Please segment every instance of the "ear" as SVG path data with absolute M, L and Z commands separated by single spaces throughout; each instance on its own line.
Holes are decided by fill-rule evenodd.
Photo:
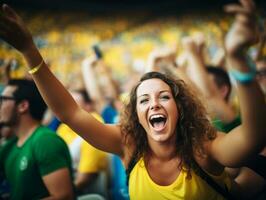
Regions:
M 17 106 L 18 112 L 18 113 L 23 114 L 27 112 L 28 112 L 29 108 L 29 102 L 26 100 L 21 101 L 20 104 L 19 102 Z
M 224 85 L 225 86 L 220 87 L 219 89 L 223 98 L 224 99 L 225 99 L 229 92 L 229 87 Z

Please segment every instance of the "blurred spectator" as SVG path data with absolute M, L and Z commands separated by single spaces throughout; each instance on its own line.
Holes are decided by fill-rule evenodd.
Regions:
M 231 193 L 239 196 L 231 185 L 231 181 L 224 170 L 225 166 L 239 166 L 258 153 L 265 145 L 264 122 L 265 116 L 265 104 L 262 93 L 255 79 L 255 74 L 248 62 L 244 59 L 247 53 L 245 50 L 255 42 L 256 38 L 254 32 L 256 28 L 254 12 L 254 3 L 250 0 L 242 0 L 239 5 L 232 5 L 226 10 L 237 14 L 235 22 L 227 35 L 225 45 L 230 72 L 236 81 L 241 108 L 241 115 L 244 122 L 237 128 L 232 130 L 227 134 L 215 130 L 211 125 L 208 119 L 204 108 L 182 81 L 173 79 L 157 72 L 153 72 L 143 75 L 138 85 L 133 89 L 120 125 L 109 125 L 100 123 L 78 106 L 69 94 L 47 67 L 33 41 L 30 33 L 19 16 L 5 4 L 2 8 L 3 14 L 0 19 L 6 23 L 0 27 L 5 31 L 0 32 L 2 38 L 21 52 L 31 68 L 34 79 L 46 101 L 59 118 L 70 126 L 89 142 L 96 147 L 108 152 L 116 153 L 122 158 L 127 169 L 129 180 L 129 191 L 131 199 L 174 199 L 180 197 L 184 199 L 206 199 L 210 198 L 217 199 L 231 199 Z M 23 39 L 17 40 L 16 34 L 20 35 Z
M 58 135 L 63 138 L 68 145 L 71 154 L 72 162 L 75 174 L 74 179 L 75 186 L 79 194 L 92 193 L 99 193 L 106 197 L 107 191 L 107 185 L 101 185 L 102 189 L 97 187 L 96 190 L 92 190 L 93 185 L 96 183 L 99 178 L 101 172 L 105 174 L 105 177 L 107 180 L 108 156 L 106 153 L 99 150 L 95 148 L 88 143 L 77 134 L 70 128 L 65 124 L 61 124 L 57 130 Z M 71 95 L 78 104 L 82 108 L 86 111 L 91 113 L 97 120 L 103 123 L 103 119 L 95 112 L 94 108 L 93 103 L 85 90 L 74 90 L 76 91 L 71 91 Z M 100 192 L 103 191 L 104 193 Z
M 85 86 L 88 92 L 91 96 L 96 105 L 95 106 L 97 110 L 101 114 L 104 119 L 105 123 L 113 124 L 118 122 L 117 119 L 118 114 L 117 107 L 120 103 L 119 94 L 119 90 L 116 81 L 112 78 L 111 70 L 107 67 L 102 58 L 98 58 L 96 54 L 95 55 L 87 58 L 83 61 L 82 66 L 82 73 Z
M 91 95 L 95 103 L 105 122 L 109 124 L 117 124 L 119 120 L 118 118 L 119 112 L 121 106 L 121 102 L 119 98 L 118 99 L 119 94 L 117 86 L 115 81 L 113 80 L 110 69 L 108 69 L 102 58 L 97 57 L 96 51 L 95 55 L 87 58 L 83 61 L 82 66 L 82 73 L 85 84 L 87 90 Z M 125 169 L 120 158 L 115 155 L 111 155 L 111 164 L 110 168 L 111 174 L 111 192 L 113 198 L 119 200 L 128 199 L 128 191 L 126 183 L 126 176 Z M 104 85 L 100 85 L 100 78 L 104 79 Z M 100 72 L 98 71 L 101 67 Z
M 183 39 L 183 46 L 186 52 L 187 57 L 187 61 L 188 75 L 193 83 L 193 85 L 198 94 L 203 96 L 203 99 L 211 117 L 214 125 L 219 131 L 228 132 L 237 126 L 241 123 L 239 115 L 231 103 L 230 98 L 232 88 L 229 76 L 225 70 L 221 67 L 206 66 L 206 64 L 202 54 L 205 47 L 205 41 L 202 34 L 201 37 L 188 37 Z
M 74 199 L 74 192 L 71 177 L 71 162 L 69 152 L 64 141 L 55 134 L 46 128 L 40 125 L 46 106 L 33 82 L 25 79 L 11 79 L 0 96 L 1 104 L 1 110 L 0 122 L 6 126 L 11 127 L 16 136 L 10 140 L 1 148 L 0 155 L 0 165 L 1 171 L 3 171 L 11 190 L 11 199 L 37 199 L 41 198 L 58 199 Z

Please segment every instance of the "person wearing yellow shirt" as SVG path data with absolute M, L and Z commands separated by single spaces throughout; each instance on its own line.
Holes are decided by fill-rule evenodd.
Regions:
M 181 80 L 176 80 L 158 72 L 150 72 L 143 75 L 137 85 L 131 90 L 129 103 L 124 106 L 124 111 L 120 118 L 120 124 L 110 125 L 101 123 L 78 106 L 66 89 L 48 68 L 33 41 L 32 36 L 20 17 L 7 5 L 2 6 L 0 18 L 0 37 L 19 51 L 24 57 L 30 67 L 29 71 L 45 101 L 58 118 L 66 123 L 81 136 L 92 145 L 104 151 L 117 154 L 122 160 L 126 168 L 129 179 L 129 195 L 131 200 L 140 200 L 145 199 L 149 191 L 144 191 L 144 188 L 134 189 L 141 185 L 154 184 L 154 188 L 148 199 L 159 200 L 167 200 L 168 196 L 158 196 L 158 189 L 168 188 L 180 183 L 184 185 L 184 190 L 174 187 L 166 193 L 175 193 L 174 198 L 169 199 L 237 199 L 239 193 L 226 182 L 227 178 L 223 175 L 225 167 L 238 167 L 259 153 L 265 145 L 266 137 L 264 120 L 266 116 L 265 104 L 263 94 L 255 78 L 253 67 L 244 59 L 247 54 L 246 49 L 256 42 L 255 6 L 253 0 L 241 0 L 239 5 L 231 5 L 225 10 L 236 14 L 235 22 L 226 36 L 225 45 L 227 60 L 237 85 L 236 91 L 239 96 L 242 124 L 237 128 L 232 130 L 227 134 L 215 130 L 211 125 L 204 107 L 199 100 Z M 216 198 L 205 198 L 204 191 L 208 192 L 211 187 Z M 137 171 L 141 166 L 150 183 Z M 195 179 L 196 187 L 187 187 L 187 182 Z M 206 172 L 203 177 L 200 172 Z M 161 194 L 167 192 L 162 190 Z
M 89 144 L 70 128 L 65 124 L 62 123 L 57 130 L 58 135 L 64 139 L 68 146 L 71 154 L 73 167 L 74 171 L 74 183 L 78 193 L 84 193 L 91 183 L 96 179 L 100 172 L 106 171 L 108 163 L 107 157 L 106 153 L 97 149 Z M 100 115 L 95 112 L 90 112 L 93 111 L 93 105 L 85 90 L 77 90 L 75 91 L 71 91 L 71 94 L 77 103 L 84 109 L 92 114 L 94 118 L 103 123 L 103 120 Z

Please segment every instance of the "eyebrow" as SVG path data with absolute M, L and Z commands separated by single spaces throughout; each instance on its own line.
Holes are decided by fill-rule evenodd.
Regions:
M 158 93 L 160 94 L 166 92 L 170 93 L 169 92 L 171 91 L 167 90 L 163 90 Z M 150 96 L 147 94 L 144 94 L 137 96 L 137 98 L 145 96 Z

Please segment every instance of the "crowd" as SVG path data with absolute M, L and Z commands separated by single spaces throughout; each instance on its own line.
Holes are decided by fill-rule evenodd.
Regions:
M 98 47 L 94 47 L 94 53 L 86 57 L 80 64 L 79 69 L 83 83 L 78 89 L 75 83 L 62 84 L 37 47 L 30 32 L 22 19 L 13 9 L 6 5 L 2 5 L 0 13 L 0 37 L 20 53 L 29 67 L 28 74 L 22 78 L 15 78 L 10 74 L 13 60 L 8 60 L 2 68 L 2 79 L 5 86 L 0 97 L 0 127 L 1 132 L 0 155 L 0 194 L 2 199 L 134 199 L 266 199 L 266 150 L 265 146 L 266 138 L 264 124 L 266 117 L 266 55 L 264 55 L 265 35 L 264 25 L 257 20 L 255 3 L 251 0 L 242 0 L 237 4 L 231 4 L 225 7 L 225 11 L 236 16 L 225 35 L 222 52 L 214 67 L 209 64 L 208 38 L 203 33 L 193 34 L 180 38 L 180 45 L 165 45 L 154 49 L 148 54 L 145 71 L 135 71 L 129 68 L 130 74 L 123 85 L 119 83 L 104 59 Z M 257 43 L 255 55 L 249 52 Z

